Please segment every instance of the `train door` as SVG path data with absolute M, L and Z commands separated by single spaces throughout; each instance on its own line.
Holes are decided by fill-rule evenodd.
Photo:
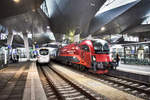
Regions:
M 86 45 L 81 45 L 81 54 L 82 62 L 85 66 L 90 67 L 91 63 L 90 50 L 88 46 Z

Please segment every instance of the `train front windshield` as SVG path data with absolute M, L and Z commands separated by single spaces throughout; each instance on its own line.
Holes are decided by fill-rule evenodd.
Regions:
M 104 43 L 103 45 L 100 41 L 92 41 L 94 48 L 96 54 L 107 53 L 109 53 L 109 48 L 108 43 Z
M 49 52 L 48 49 L 42 49 L 39 51 L 40 55 L 48 55 Z

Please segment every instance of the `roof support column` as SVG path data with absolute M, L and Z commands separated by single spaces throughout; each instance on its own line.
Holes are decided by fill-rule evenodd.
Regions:
M 29 49 L 29 43 L 27 33 L 23 33 L 24 41 L 24 45 L 26 50 L 27 60 L 30 60 Z
M 126 64 L 126 47 L 124 45 L 124 64 Z
M 10 61 L 11 58 L 12 56 L 12 53 L 11 53 L 12 52 L 12 42 L 13 42 L 13 37 L 14 37 L 12 30 L 11 30 L 10 29 L 8 30 L 8 38 L 7 37 L 8 55 L 7 56 L 5 51 L 5 64 L 10 63 L 9 61 Z M 7 57 L 8 56 L 8 57 Z
M 80 29 L 78 27 L 75 32 L 74 38 L 74 42 L 79 42 L 80 40 Z
M 80 40 L 80 34 L 76 34 L 78 35 L 74 35 L 74 42 L 79 42 Z
M 145 42 L 144 37 L 145 36 L 141 35 L 139 37 L 139 42 Z
M 89 39 L 89 40 L 93 39 L 93 38 L 91 34 L 85 39 Z
M 12 46 L 13 37 L 14 37 L 12 30 L 7 30 L 9 31 L 8 35 L 7 44 L 8 46 Z

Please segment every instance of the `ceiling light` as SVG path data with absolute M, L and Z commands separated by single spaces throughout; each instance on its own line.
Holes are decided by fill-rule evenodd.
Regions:
M 21 1 L 19 0 L 12 0 L 16 3 L 19 3 Z
M 101 27 L 101 31 L 105 31 L 106 28 L 105 27 Z
M 50 26 L 47 26 L 47 29 L 50 29 Z
M 32 8 L 32 12 L 35 12 L 37 10 L 33 9 Z

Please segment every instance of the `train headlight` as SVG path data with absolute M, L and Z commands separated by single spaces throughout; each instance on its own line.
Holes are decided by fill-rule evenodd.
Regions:
M 96 61 L 96 57 L 94 56 L 92 56 L 93 61 Z

